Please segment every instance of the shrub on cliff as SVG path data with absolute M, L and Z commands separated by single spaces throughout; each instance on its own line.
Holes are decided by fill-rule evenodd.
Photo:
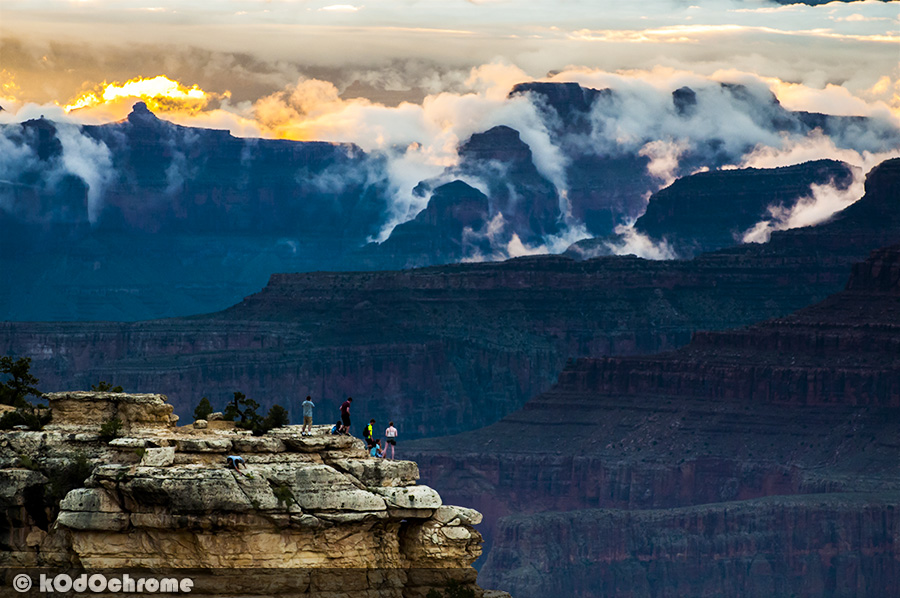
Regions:
M 225 408 L 223 414 L 225 420 L 230 421 L 238 420 L 236 426 L 247 429 L 251 429 L 254 423 L 258 421 L 261 417 L 255 412 L 259 405 L 255 400 L 246 397 L 244 393 L 236 391 L 231 402 Z
M 280 405 L 276 404 L 269 411 L 265 419 L 263 424 L 267 431 L 275 428 L 289 425 L 290 421 L 289 415 L 286 409 Z
M 91 474 L 93 467 L 83 452 L 77 452 L 71 460 L 66 460 L 57 466 L 55 470 L 48 470 L 44 472 L 51 481 L 45 491 L 45 496 L 50 502 L 50 507 L 58 505 L 68 492 L 74 489 L 83 487 L 86 480 Z
M 224 419 L 230 421 L 237 419 L 236 427 L 252 431 L 255 436 L 263 435 L 271 429 L 288 425 L 290 421 L 289 415 L 286 409 L 279 405 L 275 405 L 270 409 L 265 418 L 261 417 L 256 411 L 260 406 L 255 400 L 247 398 L 242 392 L 235 392 L 233 401 L 227 405 L 223 413 Z
M 206 420 L 211 413 L 213 413 L 213 408 L 208 398 L 207 397 L 203 397 L 198 404 L 194 411 L 193 416 L 195 421 L 200 420 Z
M 101 392 L 123 393 L 124 391 L 123 387 L 118 385 L 114 386 L 110 383 L 105 381 L 101 381 L 97 384 L 91 386 L 91 390 Z
M 50 411 L 41 406 L 27 405 L 29 406 L 5 413 L 0 418 L 0 430 L 10 430 L 20 425 L 26 426 L 31 430 L 39 430 L 51 420 Z
M 123 423 L 119 418 L 112 418 L 101 424 L 99 435 L 100 439 L 105 442 L 108 442 L 121 436 L 121 430 Z

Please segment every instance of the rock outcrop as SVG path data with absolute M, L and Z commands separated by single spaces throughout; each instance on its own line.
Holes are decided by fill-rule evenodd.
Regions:
M 2 525 L 0 567 L 6 571 L 48 569 L 207 572 L 195 579 L 194 593 L 243 595 L 366 596 L 420 597 L 453 581 L 480 594 L 471 564 L 481 553 L 480 514 L 470 509 L 445 505 L 433 489 L 415 484 L 419 474 L 415 463 L 368 457 L 360 440 L 347 436 L 332 436 L 319 426 L 310 437 L 299 434 L 299 427 L 277 428 L 258 438 L 219 421 L 211 428 L 176 427 L 163 396 L 80 392 L 49 394 L 52 422 L 42 431 L 12 431 L 0 438 L 0 498 Z M 99 425 L 112 416 L 122 421 L 123 436 L 104 442 Z M 227 455 L 241 455 L 247 464 L 241 471 L 226 467 Z M 223 587 L 222 576 L 238 583 Z
M 895 590 L 900 572 L 900 448 L 896 433 L 900 415 L 900 244 L 874 252 L 867 261 L 856 266 L 846 289 L 818 304 L 781 318 L 738 330 L 698 333 L 686 348 L 653 356 L 582 359 L 569 363 L 554 388 L 492 426 L 465 435 L 408 442 L 403 449 L 418 461 L 424 478 L 446 498 L 474 506 L 486 516 L 483 530 L 489 550 L 481 580 L 521 596 L 543 596 L 547 588 L 566 588 L 570 596 L 778 596 L 883 596 Z

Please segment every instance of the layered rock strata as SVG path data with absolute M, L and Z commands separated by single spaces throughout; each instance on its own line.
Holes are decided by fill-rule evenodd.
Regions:
M 334 412 L 346 396 L 354 396 L 364 418 L 401 421 L 405 438 L 452 433 L 493 423 L 553 385 L 568 358 L 642 354 L 673 349 L 687 343 L 695 331 L 731 329 L 790 313 L 843 288 L 853 263 L 863 260 L 870 250 L 900 241 L 900 160 L 889 160 L 869 173 L 866 195 L 825 225 L 775 233 L 769 244 L 745 246 L 684 261 L 654 262 L 633 257 L 601 258 L 582 262 L 555 256 L 524 258 L 493 264 L 467 264 L 393 272 L 280 274 L 272 276 L 267 287 L 229 309 L 207 316 L 136 323 L 0 323 L 0 354 L 33 357 L 33 371 L 47 387 L 88 387 L 100 380 L 111 380 L 131 391 L 165 391 L 181 416 L 189 415 L 199 396 L 208 396 L 218 406 L 239 389 L 267 407 L 291 397 L 315 396 Z
M 900 541 L 900 511 L 895 500 L 876 494 L 829 494 L 825 495 L 781 496 L 736 502 L 661 510 L 595 510 L 508 517 L 501 521 L 496 547 L 491 554 L 491 582 L 501 587 L 523 587 L 530 596 L 578 596 L 665 597 L 732 596 L 746 598 L 847 596 L 889 596 L 900 584 L 896 547 Z
M 900 319 L 900 245 L 874 252 L 867 261 L 856 266 L 845 291 L 789 316 L 735 331 L 701 333 L 684 349 L 654 356 L 584 359 L 570 362 L 554 388 L 492 426 L 463 435 L 412 442 L 403 447 L 419 463 L 425 479 L 447 498 L 474 506 L 486 514 L 484 533 L 491 548 L 481 571 L 485 582 L 524 596 L 542 596 L 547 588 L 568 588 L 570 596 L 886 596 L 896 589 L 900 566 L 900 445 L 897 441 Z
M 147 571 L 162 570 L 196 574 L 194 593 L 245 595 L 371 596 L 420 597 L 453 581 L 480 594 L 471 564 L 481 553 L 481 537 L 475 527 L 482 515 L 471 509 L 444 505 L 436 490 L 416 484 L 418 472 L 415 462 L 368 458 L 360 439 L 330 435 L 318 427 L 312 436 L 302 436 L 296 427 L 278 428 L 259 438 L 220 425 L 217 429 L 177 428 L 168 417 L 172 409 L 161 396 L 90 393 L 56 393 L 49 396 L 53 421 L 43 432 L 13 431 L 0 438 L 0 502 L 3 508 L 1 567 L 9 573 L 19 569 Z M 101 439 L 103 418 L 110 414 L 121 419 L 126 435 L 106 442 Z M 248 466 L 240 472 L 225 466 L 227 455 L 242 455 Z

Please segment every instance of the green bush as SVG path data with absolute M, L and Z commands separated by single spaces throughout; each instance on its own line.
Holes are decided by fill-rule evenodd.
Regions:
M 213 413 L 213 408 L 208 398 L 203 396 L 195 409 L 193 415 L 195 421 L 200 420 L 206 420 L 211 413 Z
M 456 580 L 450 580 L 446 586 L 446 589 L 443 595 L 437 590 L 433 588 L 426 594 L 426 598 L 475 598 L 475 591 L 470 587 L 465 586 Z
M 0 416 L 0 430 L 11 430 L 19 425 L 23 425 L 27 426 L 29 430 L 40 430 L 50 421 L 51 417 L 49 411 L 45 409 L 37 409 L 30 404 L 28 407 L 18 409 L 14 411 L 7 412 Z
M 280 405 L 276 404 L 269 411 L 263 423 L 263 426 L 267 431 L 272 429 L 289 425 L 290 419 L 288 412 L 285 408 Z
M 259 426 L 261 417 L 255 411 L 259 408 L 259 404 L 254 400 L 246 397 L 244 393 L 236 391 L 232 402 L 227 405 L 223 413 L 225 420 L 230 421 L 238 420 L 235 426 L 245 429 L 253 429 Z
M 108 442 L 121 436 L 121 429 L 123 424 L 121 420 L 117 418 L 113 418 L 108 420 L 101 425 L 99 433 L 100 439 L 105 442 Z
M 34 471 L 41 471 L 40 465 L 31 458 L 31 456 L 23 453 L 18 456 L 18 464 L 20 467 Z

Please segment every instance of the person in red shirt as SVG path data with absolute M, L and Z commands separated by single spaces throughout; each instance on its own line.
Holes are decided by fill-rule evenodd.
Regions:
M 350 413 L 350 407 L 353 400 L 352 397 L 348 397 L 348 399 L 341 405 L 340 410 L 341 420 L 342 422 L 341 433 L 349 435 L 349 429 L 351 424 Z

